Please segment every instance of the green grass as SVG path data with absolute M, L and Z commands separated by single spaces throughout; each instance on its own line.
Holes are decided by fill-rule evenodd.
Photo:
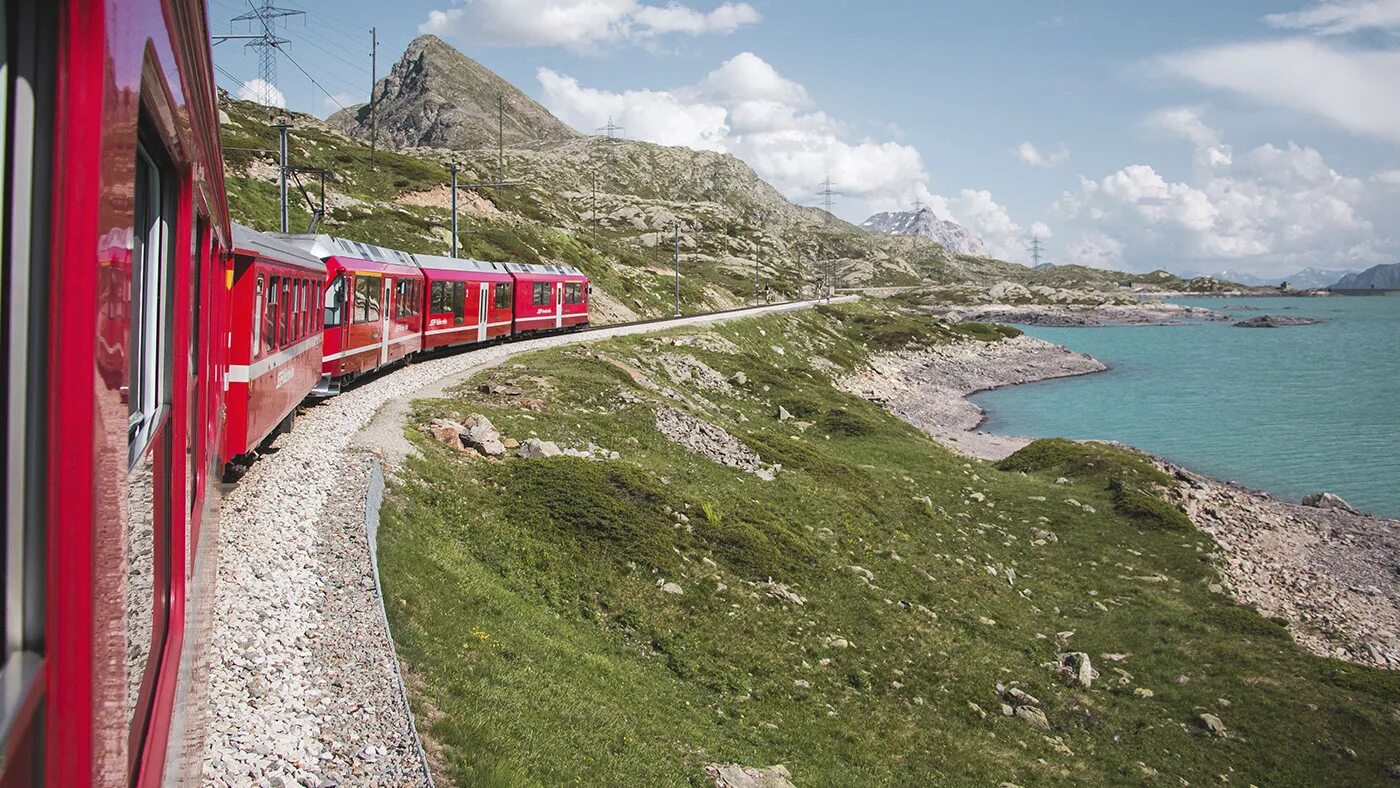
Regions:
M 414 434 L 422 449 L 390 492 L 379 539 L 386 597 L 400 655 L 415 678 L 414 702 L 425 735 L 442 748 L 447 776 L 460 785 L 699 785 L 705 763 L 787 764 L 799 785 L 1142 783 L 1151 768 L 1162 784 L 1316 785 L 1380 783 L 1400 741 L 1400 676 L 1310 656 L 1292 643 L 1283 627 L 1210 591 L 1212 541 L 1150 503 L 1169 478 L 1140 455 L 1097 444 L 1041 440 L 998 466 L 955 456 L 872 405 L 834 391 L 817 356 L 848 370 L 864 360 L 880 307 L 861 304 L 728 323 L 712 330 L 737 344 L 737 354 L 656 345 L 644 336 L 595 345 L 677 391 L 783 471 L 770 483 L 711 462 L 661 438 L 652 424 L 659 395 L 634 386 L 625 373 L 581 350 L 559 349 L 530 354 L 486 375 L 518 381 L 544 408 L 532 412 L 474 395 L 477 379 L 448 399 L 418 403 L 415 419 L 480 411 L 517 439 L 534 435 L 578 448 L 592 441 L 621 453 L 620 460 L 468 460 Z M 653 361 L 660 351 L 691 354 L 726 375 L 744 370 L 748 381 L 726 394 L 668 380 Z M 1065 687 L 1050 668 L 1065 630 L 1104 675 L 1090 690 Z M 1042 700 L 1056 743 L 1020 720 L 1001 717 L 998 683 L 1018 685 Z M 929 342 L 948 340 L 949 328 L 890 314 L 890 323 Z M 1209 738 L 1193 721 L 1201 708 L 1221 716 L 1232 736 Z M 768 594 L 769 578 L 806 598 L 801 607 Z M 684 588 L 680 597 L 659 590 L 668 581 Z M 1122 663 L 1104 661 L 1103 653 L 1129 653 Z M 873 572 L 872 586 L 847 567 Z M 1046 530 L 1059 540 L 1036 546 Z M 778 421 L 779 404 L 796 418 Z

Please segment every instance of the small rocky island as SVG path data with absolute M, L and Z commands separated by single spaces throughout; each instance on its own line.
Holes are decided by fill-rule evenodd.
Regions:
M 1234 327 L 1255 328 L 1269 328 L 1289 326 L 1312 325 L 1322 322 L 1315 319 L 1303 317 L 1283 316 L 1267 314 L 1234 323 Z

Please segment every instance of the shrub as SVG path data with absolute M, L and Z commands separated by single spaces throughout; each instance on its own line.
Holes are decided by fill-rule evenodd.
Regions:
M 1114 478 L 1109 484 L 1114 511 L 1142 526 L 1166 530 L 1191 530 L 1194 526 L 1188 517 L 1181 511 L 1163 499 L 1154 494 Z

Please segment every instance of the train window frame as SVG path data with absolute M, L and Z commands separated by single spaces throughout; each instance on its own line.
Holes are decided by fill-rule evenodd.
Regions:
M 256 277 L 253 298 L 252 327 L 252 347 L 251 358 L 256 359 L 262 357 L 262 349 L 261 345 L 263 314 L 265 291 L 265 275 L 260 273 Z
M 440 281 L 435 281 L 430 284 L 429 289 L 429 314 L 440 314 L 448 310 L 443 308 L 443 304 L 447 283 Z
M 383 311 L 381 301 L 381 292 L 383 288 L 382 277 L 357 275 L 355 279 L 354 291 L 355 297 L 355 307 L 352 314 L 353 322 L 357 324 L 379 324 L 383 318 Z
M 282 295 L 283 301 L 279 318 L 278 350 L 284 348 L 289 344 L 289 336 L 291 325 L 291 315 L 295 306 L 294 299 L 294 293 L 292 285 L 292 278 L 283 276 Z
M 499 282 L 494 285 L 495 290 L 494 295 L 494 305 L 496 309 L 509 309 L 511 304 L 512 283 L 508 282 Z
M 564 286 L 565 287 L 564 300 L 565 304 L 577 304 L 582 303 L 582 283 L 578 282 L 566 282 Z
M 276 331 L 277 317 L 279 306 L 280 276 L 270 274 L 263 304 L 263 342 L 262 347 L 265 355 L 276 351 Z
M 533 283 L 532 290 L 532 306 L 547 306 L 551 304 L 550 293 L 550 282 L 538 281 Z
M 318 301 L 323 305 L 322 328 L 335 328 L 340 326 L 344 323 L 346 300 L 345 295 L 347 287 L 346 278 L 343 273 L 336 273 Z
M 173 363 L 169 343 L 173 321 L 174 248 L 170 237 L 174 235 L 174 197 L 170 174 L 158 165 L 144 142 L 138 141 L 136 152 L 137 199 L 133 211 L 133 246 L 131 292 L 141 292 L 143 297 L 131 299 L 131 341 L 128 386 L 128 469 L 133 468 L 138 458 L 150 444 L 154 431 L 170 407 Z M 158 234 L 159 241 L 153 250 L 147 234 Z

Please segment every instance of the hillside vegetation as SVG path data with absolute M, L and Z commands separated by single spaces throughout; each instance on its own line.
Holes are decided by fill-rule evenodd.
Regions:
M 1040 441 L 997 466 L 956 456 L 868 402 L 840 393 L 829 381 L 863 364 L 871 349 L 956 341 L 999 341 L 1010 332 L 979 326 L 945 326 L 862 303 L 532 353 L 468 381 L 449 398 L 418 403 L 415 424 L 484 414 L 510 439 L 541 438 L 589 456 L 487 460 L 410 430 L 421 451 L 390 485 L 379 542 L 387 608 L 437 775 L 461 785 L 699 785 L 707 764 L 786 765 L 796 785 L 1117 784 L 1355 785 L 1383 782 L 1400 738 L 1400 675 L 1314 657 L 1293 644 L 1284 627 L 1211 591 L 1213 542 L 1162 501 L 1161 486 L 1172 482 L 1142 457 L 1111 447 Z

